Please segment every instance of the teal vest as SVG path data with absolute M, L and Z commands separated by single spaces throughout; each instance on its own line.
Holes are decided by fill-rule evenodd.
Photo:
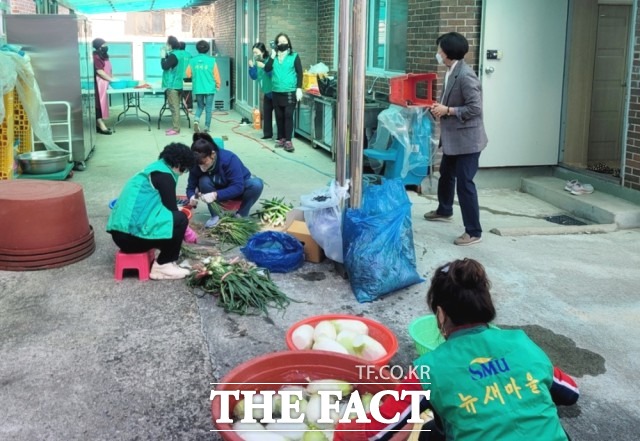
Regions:
M 150 174 L 157 171 L 171 174 L 177 182 L 179 176 L 162 160 L 158 160 L 133 176 L 125 185 L 109 217 L 106 229 L 108 231 L 118 231 L 145 239 L 167 239 L 172 237 L 173 231 L 173 213 L 162 204 L 159 192 L 151 185 Z
M 264 94 L 268 94 L 272 92 L 273 88 L 272 83 L 272 78 L 264 70 L 264 68 L 257 67 L 257 72 L 258 72 L 257 76 L 259 83 L 261 89 Z M 266 63 L 267 59 L 263 60 L 263 62 Z M 274 61 L 274 67 L 275 65 L 275 59 Z
M 205 54 L 200 54 L 190 59 L 189 66 L 191 67 L 192 79 L 192 94 L 214 94 L 217 92 L 214 75 L 213 71 L 216 63 L 215 58 Z
M 296 91 L 297 85 L 297 76 L 294 65 L 295 60 L 297 56 L 297 53 L 291 53 L 284 58 L 282 62 L 280 62 L 277 56 L 273 61 L 272 82 L 272 88 L 273 92 L 292 92 Z
M 484 441 L 489 440 L 512 441 L 567 441 L 549 390 L 553 381 L 553 366 L 545 353 L 520 330 L 489 329 L 483 326 L 454 332 L 444 344 L 417 359 L 415 363 L 421 373 L 420 366 L 429 366 L 430 379 L 421 378 L 424 390 L 431 390 L 431 402 L 435 411 L 442 419 L 447 440 L 464 441 Z
M 178 62 L 177 66 L 169 70 L 163 71 L 162 82 L 162 87 L 170 89 L 181 90 L 183 89 L 183 79 L 185 75 L 186 67 L 186 60 L 187 56 L 185 51 L 181 50 L 173 50 L 172 52 L 176 57 Z

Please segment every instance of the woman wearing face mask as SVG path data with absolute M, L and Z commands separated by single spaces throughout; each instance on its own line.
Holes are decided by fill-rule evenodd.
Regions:
M 195 156 L 196 165 L 190 170 L 186 193 L 192 207 L 197 206 L 197 198 L 208 204 L 233 200 L 241 200 L 241 205 L 236 214 L 237 216 L 248 217 L 251 207 L 259 200 L 263 190 L 263 182 L 260 178 L 252 176 L 250 171 L 234 153 L 219 148 L 208 133 L 195 133 L 193 137 L 193 142 L 191 149 Z M 212 206 L 208 205 L 211 217 L 205 224 L 205 228 L 212 228 L 218 223 L 219 218 Z
M 109 107 L 107 91 L 110 82 L 116 81 L 112 75 L 112 68 L 108 53 L 108 47 L 104 39 L 97 38 L 91 43 L 94 49 L 93 56 L 95 86 L 96 129 L 99 134 L 109 135 L 113 134 L 104 122 L 104 119 L 109 117 Z
M 414 362 L 416 376 L 412 374 L 397 387 L 398 391 L 430 391 L 430 397 L 421 397 L 420 412 L 431 408 L 435 418 L 425 425 L 419 436 L 419 441 L 474 441 L 487 440 L 516 441 L 529 440 L 566 441 L 568 437 L 561 425 L 555 405 L 573 405 L 579 397 L 578 389 L 573 379 L 553 365 L 545 353 L 522 330 L 502 330 L 489 326 L 496 314 L 490 292 L 491 284 L 482 265 L 473 259 L 463 259 L 450 262 L 435 269 L 427 295 L 427 303 L 436 316 L 439 329 L 446 340 L 434 350 L 423 355 Z M 399 401 L 391 397 L 382 403 L 380 414 L 390 420 L 399 413 L 400 417 L 396 423 L 385 424 L 368 415 L 373 423 L 360 423 L 337 424 L 334 439 L 355 441 L 370 439 L 385 440 L 404 427 L 410 417 L 411 396 Z M 363 430 L 359 432 L 346 432 L 346 430 Z
M 260 42 L 254 44 L 252 49 L 253 55 L 248 61 L 249 69 L 249 75 L 252 80 L 258 80 L 261 89 L 263 93 L 263 105 L 262 109 L 263 127 L 263 135 L 262 139 L 271 139 L 273 135 L 272 113 L 274 108 L 272 100 L 272 85 L 271 76 L 272 72 L 265 72 L 265 63 L 269 60 L 269 55 L 264 44 Z
M 297 53 L 293 52 L 292 45 L 288 36 L 280 32 L 275 39 L 276 48 L 272 50 L 264 69 L 267 73 L 272 72 L 272 98 L 276 116 L 277 130 L 277 136 L 276 147 L 283 147 L 286 152 L 294 152 L 294 147 L 291 141 L 294 129 L 293 116 L 297 102 L 301 100 L 303 95 L 302 90 L 303 73 L 301 61 Z
M 157 248 L 160 252 L 151 269 L 150 278 L 156 280 L 185 278 L 191 271 L 179 267 L 176 263 L 179 257 L 181 247 L 188 225 L 187 215 L 177 208 L 176 188 L 179 176 L 192 167 L 195 161 L 194 156 L 188 146 L 180 143 L 173 143 L 166 146 L 160 154 L 159 159 L 131 178 L 125 185 L 110 215 L 106 229 L 111 235 L 116 245 L 125 253 L 141 253 Z

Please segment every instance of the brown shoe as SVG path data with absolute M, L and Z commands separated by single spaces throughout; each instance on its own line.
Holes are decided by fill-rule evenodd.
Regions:
M 287 152 L 294 152 L 295 149 L 291 141 L 286 141 L 284 145 L 284 150 Z
M 466 232 L 454 240 L 454 244 L 460 246 L 467 246 L 479 243 L 482 241 L 482 237 L 473 237 L 468 234 Z
M 452 215 L 447 215 L 449 216 L 438 214 L 435 210 L 424 214 L 424 218 L 429 221 L 451 221 L 453 217 Z

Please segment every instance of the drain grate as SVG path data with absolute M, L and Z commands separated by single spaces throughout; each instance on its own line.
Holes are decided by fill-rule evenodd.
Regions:
M 548 216 L 544 218 L 546 221 L 562 225 L 587 225 L 586 223 L 579 220 L 566 215 L 557 215 L 555 216 Z

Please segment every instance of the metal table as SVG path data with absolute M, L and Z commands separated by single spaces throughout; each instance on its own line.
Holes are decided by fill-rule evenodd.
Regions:
M 110 95 L 121 94 L 123 98 L 123 111 L 118 116 L 112 128 L 114 133 L 118 124 L 128 117 L 133 117 L 147 124 L 149 132 L 151 129 L 151 118 L 150 114 L 141 108 L 141 95 L 147 92 L 155 94 L 156 93 L 162 93 L 164 89 L 135 88 L 113 89 L 109 88 L 106 92 Z M 146 119 L 140 116 L 140 113 L 147 115 Z

